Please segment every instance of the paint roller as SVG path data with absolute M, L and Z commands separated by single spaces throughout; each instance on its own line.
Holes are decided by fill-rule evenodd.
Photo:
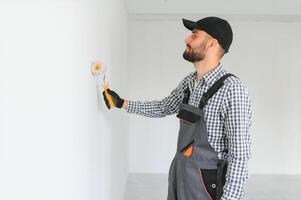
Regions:
M 99 85 L 99 82 L 104 90 L 104 93 L 106 97 L 108 100 L 110 107 L 111 108 L 115 107 L 115 105 L 110 94 L 108 92 L 109 84 L 106 80 L 106 73 L 107 69 L 105 65 L 99 62 L 93 62 L 91 66 L 91 69 L 92 75 L 97 77 L 97 82 Z

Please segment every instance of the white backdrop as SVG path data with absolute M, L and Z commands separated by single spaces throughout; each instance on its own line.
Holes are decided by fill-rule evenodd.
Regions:
M 222 61 L 226 69 L 240 77 L 247 86 L 252 100 L 253 119 L 251 131 L 252 143 L 252 158 L 250 162 L 250 173 L 263 174 L 301 174 L 301 137 L 300 133 L 301 111 L 301 82 L 300 77 L 301 71 L 300 50 L 301 40 L 300 36 L 301 28 L 300 18 L 288 17 L 284 18 L 274 16 L 267 18 L 263 16 L 228 16 L 234 32 L 234 40 L 229 52 Z M 197 20 L 198 16 L 172 15 L 136 15 L 130 16 L 129 33 L 129 48 L 130 86 L 131 90 L 129 100 L 150 100 L 161 99 L 168 95 L 189 72 L 194 71 L 193 65 L 182 58 L 182 54 L 185 48 L 184 38 L 190 33 L 182 24 L 181 18 L 186 17 L 193 20 Z M 154 119 L 131 114 L 130 121 L 130 173 L 167 173 L 171 161 L 176 149 L 176 142 L 179 126 L 175 115 L 164 118 Z
M 158 119 L 153 119 L 135 115 L 129 115 L 119 110 L 108 111 L 102 100 L 97 98 L 94 80 L 90 72 L 90 63 L 96 59 L 102 60 L 110 67 L 108 77 L 111 83 L 111 88 L 124 98 L 134 100 L 153 100 L 163 98 L 173 90 L 186 74 L 194 70 L 192 65 L 181 58 L 185 48 L 184 39 L 189 33 L 182 25 L 180 16 L 130 15 L 130 24 L 123 0 L 57 1 L 9 1 L 1 0 L 0 5 L 0 176 L 0 199 L 8 200 L 31 199 L 109 200 L 117 200 L 122 198 L 128 170 L 133 173 L 167 173 L 173 155 L 176 149 L 176 142 L 179 125 L 175 116 Z M 301 23 L 300 18 L 267 18 L 259 17 L 255 18 L 241 17 L 229 18 L 234 30 L 234 41 L 229 54 L 224 59 L 225 68 L 240 77 L 248 87 L 252 100 L 253 112 L 251 173 L 266 174 L 301 174 L 300 124 L 301 118 L 301 84 L 299 79 L 301 64 L 299 57 Z
M 127 174 L 127 152 L 128 127 L 125 114 L 109 112 L 101 99 L 97 98 L 95 79 L 91 76 L 90 67 L 91 61 L 100 60 L 106 63 L 109 67 L 108 77 L 112 86 L 121 89 L 126 95 L 128 82 L 127 73 L 127 14 L 123 0 L 80 1 L 67 1 L 0 1 L 0 150 L 0 200 L 99 200 L 120 199 L 123 195 Z

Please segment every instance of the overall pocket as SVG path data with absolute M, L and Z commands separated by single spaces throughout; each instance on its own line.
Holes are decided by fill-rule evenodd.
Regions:
M 193 143 L 195 138 L 196 131 L 197 129 L 198 123 L 194 122 L 193 120 L 193 124 L 191 120 L 191 122 L 187 122 L 181 119 L 180 120 L 180 128 L 178 136 L 177 147 L 177 151 L 180 152 L 186 151 L 189 146 L 189 148 L 191 148 L 187 151 L 192 153 L 192 147 L 190 147 Z M 187 154 L 190 155 L 190 153 Z
M 206 192 L 210 200 L 217 200 L 216 196 L 217 192 L 217 169 L 199 169 L 201 182 L 203 188 Z
M 193 149 L 194 140 L 193 140 L 181 150 L 181 153 L 186 157 L 190 157 L 192 155 Z

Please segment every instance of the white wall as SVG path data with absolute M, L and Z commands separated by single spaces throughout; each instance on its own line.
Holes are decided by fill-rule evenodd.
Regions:
M 221 1 L 211 1 L 193 0 L 189 0 L 189 4 L 185 1 L 181 0 L 151 0 L 153 1 L 145 0 L 125 0 L 127 4 L 128 9 L 130 14 L 150 14 L 154 15 L 159 14 L 177 14 L 199 13 L 209 15 L 213 13 L 233 15 L 281 15 L 281 18 L 287 15 L 300 15 L 301 11 L 301 2 L 298 0 L 289 0 L 285 1 L 279 0 L 268 0 L 260 1 L 262 0 L 242 1 L 233 0 Z
M 100 60 L 106 63 L 109 67 L 108 77 L 112 86 L 126 95 L 128 90 L 127 63 L 127 14 L 123 0 L 77 1 L 47 1 L 0 1 L 0 8 L 0 146 L 0 200 L 94 200 L 122 199 L 127 175 L 128 143 L 128 126 L 126 113 L 108 112 L 101 98 L 97 98 L 95 79 L 91 76 L 90 67 L 91 61 Z
M 252 138 L 252 159 L 250 163 L 250 173 L 265 174 L 301 174 L 301 144 L 300 126 L 301 118 L 301 83 L 300 78 L 301 70 L 300 51 L 301 37 L 300 39 L 301 25 L 300 18 L 289 17 L 285 18 L 274 16 L 265 18 L 261 16 L 236 16 L 228 18 L 233 27 L 234 35 L 234 40 L 229 54 L 224 57 L 223 62 L 225 68 L 240 77 L 247 86 L 252 100 L 253 120 L 251 132 Z M 182 58 L 182 54 L 185 48 L 184 38 L 191 33 L 182 25 L 181 18 L 186 15 L 131 15 L 129 26 L 129 45 L 130 86 L 131 90 L 128 99 L 133 100 L 151 100 L 160 99 L 166 96 L 175 88 L 185 75 L 194 70 L 193 65 Z M 130 122 L 130 173 L 167 173 L 171 161 L 176 149 L 176 143 L 179 125 L 175 115 L 164 118 L 154 119 L 136 115 L 131 115 Z M 185 16 L 197 21 L 197 17 Z

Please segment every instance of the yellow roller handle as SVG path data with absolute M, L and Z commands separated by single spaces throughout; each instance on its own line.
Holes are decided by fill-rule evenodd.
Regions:
M 104 90 L 104 92 L 110 106 L 110 108 L 114 108 L 115 106 L 114 101 L 113 103 L 112 96 L 107 92 L 109 91 L 107 91 L 109 87 L 109 83 L 106 83 L 102 85 L 102 86 Z

